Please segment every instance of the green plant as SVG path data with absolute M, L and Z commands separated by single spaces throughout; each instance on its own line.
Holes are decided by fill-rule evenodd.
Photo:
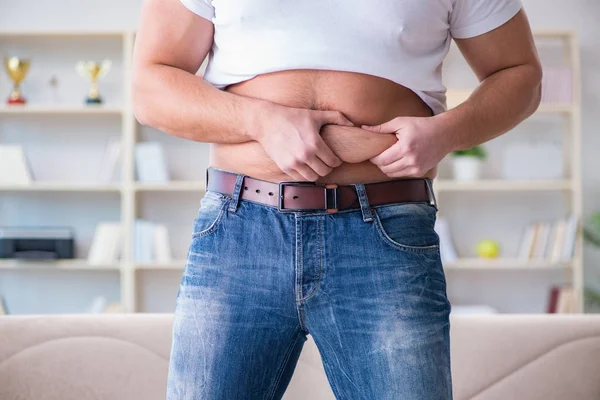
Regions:
M 477 146 L 467 149 L 454 151 L 452 154 L 456 157 L 474 157 L 483 160 L 487 157 L 487 153 L 483 147 L 484 146 Z
M 600 212 L 595 212 L 588 220 L 583 230 L 584 238 L 588 243 L 597 248 L 600 248 Z M 593 309 L 597 310 L 600 309 L 600 293 L 594 289 L 586 288 L 585 293 L 585 303 L 586 309 Z

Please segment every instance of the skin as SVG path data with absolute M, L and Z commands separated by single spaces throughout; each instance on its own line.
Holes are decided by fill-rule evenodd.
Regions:
M 482 84 L 466 102 L 451 111 L 434 116 L 424 102 L 410 90 L 386 79 L 368 75 L 336 71 L 294 70 L 271 73 L 219 90 L 194 75 L 211 48 L 214 32 L 213 24 L 193 14 L 176 0 L 145 0 L 135 46 L 133 90 L 134 111 L 140 123 L 155 127 L 172 135 L 196 141 L 212 143 L 210 165 L 274 182 L 294 180 L 341 184 L 382 181 L 400 177 L 435 177 L 438 162 L 452 151 L 480 144 L 504 133 L 520 123 L 537 109 L 541 95 L 541 68 L 526 15 L 523 10 L 506 24 L 482 36 L 455 41 Z

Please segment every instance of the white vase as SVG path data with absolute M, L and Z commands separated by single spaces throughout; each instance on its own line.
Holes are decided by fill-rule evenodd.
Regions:
M 477 180 L 481 178 L 481 170 L 482 162 L 479 158 L 470 156 L 457 156 L 459 157 L 454 157 L 453 162 L 454 178 L 455 180 L 464 182 L 467 181 L 473 181 Z

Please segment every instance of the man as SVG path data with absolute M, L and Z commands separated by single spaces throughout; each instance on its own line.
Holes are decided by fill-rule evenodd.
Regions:
M 453 150 L 472 147 L 507 132 L 535 111 L 540 101 L 541 70 L 528 22 L 519 0 L 344 0 L 146 0 L 136 41 L 133 97 L 136 115 L 140 122 L 179 137 L 212 143 L 206 193 L 202 200 L 177 301 L 168 387 L 168 399 L 280 399 L 286 389 L 307 334 L 311 333 L 319 349 L 332 390 L 338 399 L 450 399 L 449 306 L 434 224 L 437 209 L 430 184 L 439 161 Z M 445 113 L 445 89 L 441 81 L 441 65 L 453 38 L 482 84 L 463 105 Z M 195 75 L 206 56 L 211 54 L 204 78 Z

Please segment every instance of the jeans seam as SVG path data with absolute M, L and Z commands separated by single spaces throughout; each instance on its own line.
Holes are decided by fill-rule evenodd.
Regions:
M 304 297 L 299 299 L 299 301 L 304 301 L 308 299 L 314 295 L 319 287 L 320 287 L 323 268 L 322 263 L 321 243 L 322 235 L 322 219 L 319 219 L 317 226 L 317 262 L 318 268 L 317 282 L 314 287 L 313 290 Z
M 281 378 L 290 358 L 293 351 L 300 336 L 300 332 L 298 332 L 295 338 L 290 347 L 286 351 L 286 353 L 283 362 L 279 368 L 279 370 L 277 373 L 275 381 L 267 397 L 267 400 L 273 399 L 276 391 L 279 385 Z
M 301 309 L 302 307 L 301 299 L 302 295 L 302 287 L 301 282 L 303 255 L 302 251 L 303 247 L 302 238 L 302 219 L 296 216 L 295 219 L 296 243 L 296 248 L 295 255 L 296 253 L 295 268 L 295 291 L 296 307 L 298 315 L 299 323 L 302 330 L 307 331 L 307 330 L 303 322 L 303 317 Z

